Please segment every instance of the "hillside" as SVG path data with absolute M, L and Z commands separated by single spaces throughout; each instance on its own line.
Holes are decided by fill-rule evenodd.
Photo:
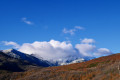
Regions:
M 0 70 L 4 70 L 12 72 L 20 72 L 25 71 L 26 68 L 27 70 L 27 66 L 30 65 L 35 65 L 29 62 L 24 60 L 18 59 L 13 58 L 7 55 L 2 52 L 0 52 Z
M 120 77 L 118 67 L 120 64 L 120 53 L 116 54 L 115 54 L 108 56 L 98 58 L 88 61 L 85 62 L 72 64 L 63 66 L 53 67 L 44 68 L 40 69 L 42 68 L 37 68 L 30 70 L 29 70 L 25 72 L 15 73 L 17 72 L 10 74 L 8 74 L 9 79 L 11 78 L 13 80 L 120 80 Z
M 4 50 L 0 51 L 7 55 L 13 58 L 25 60 L 29 62 L 38 66 L 40 66 L 47 67 L 52 65 L 52 64 L 45 60 L 41 59 L 39 59 L 31 55 L 26 54 L 21 52 L 14 49 L 10 49 L 6 50 Z
M 0 80 L 4 80 L 8 79 L 9 80 L 9 76 L 8 75 L 12 76 L 10 75 L 15 72 L 17 73 L 20 72 L 24 72 L 38 67 L 38 65 L 30 62 L 26 60 L 14 58 L 6 54 L 1 51 L 0 52 Z M 43 68 L 43 66 L 39 66 L 39 68 Z

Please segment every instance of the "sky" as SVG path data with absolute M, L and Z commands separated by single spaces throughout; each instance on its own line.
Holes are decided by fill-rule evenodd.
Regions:
M 112 52 L 115 53 L 119 53 L 120 51 L 119 45 L 120 43 L 120 35 L 119 37 L 120 31 L 120 5 L 120 0 L 0 0 L 0 49 L 16 48 L 22 51 L 21 48 L 27 43 L 33 45 L 36 41 L 41 42 L 46 42 L 51 44 L 49 45 L 54 45 L 50 43 L 53 39 L 53 41 L 58 41 L 58 43 L 62 44 L 62 41 L 66 45 L 70 44 L 74 48 L 80 49 L 79 45 L 83 46 L 83 44 L 88 45 L 86 44 L 97 47 L 95 54 L 97 51 L 98 53 L 101 48 L 108 49 Z M 87 53 L 83 51 L 81 53 Z

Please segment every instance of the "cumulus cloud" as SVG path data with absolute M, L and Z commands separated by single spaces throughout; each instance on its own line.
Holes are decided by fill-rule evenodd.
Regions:
M 43 41 L 45 42 L 40 42 L 36 41 L 30 44 L 31 43 L 24 43 L 19 49 L 19 51 L 21 51 L 25 53 L 31 54 L 35 54 L 36 56 L 40 58 L 41 57 L 44 59 L 49 60 L 53 59 L 56 60 L 62 58 L 64 58 L 68 56 L 78 56 L 78 54 L 74 49 L 72 45 L 72 44 L 64 42 L 54 41 L 56 40 L 50 40 L 49 42 Z
M 64 28 L 62 31 L 63 33 L 72 35 L 75 34 L 76 31 L 79 30 L 83 30 L 84 28 L 80 26 L 76 26 L 72 29 L 68 29 Z
M 94 55 L 99 57 L 100 56 L 104 56 L 112 54 L 112 53 L 109 49 L 105 48 L 101 48 L 97 49 L 97 50 L 94 54 Z
M 10 45 L 14 47 L 15 48 L 19 48 L 21 46 L 19 45 L 15 42 L 11 41 L 7 42 L 9 41 L 4 41 L 1 43 L 5 43 L 3 44 L 8 46 L 9 45 Z
M 25 23 L 30 25 L 34 23 L 33 22 L 26 20 L 28 19 L 24 17 L 23 19 L 22 17 L 22 21 Z
M 98 48 L 94 45 L 96 44 L 92 44 L 96 41 L 92 39 L 88 39 L 86 38 L 84 39 L 80 42 L 81 43 L 75 44 L 75 48 L 69 41 L 69 43 L 65 41 L 62 42 L 54 40 L 51 40 L 47 42 L 48 41 L 41 41 L 43 42 L 37 41 L 36 41 L 32 43 L 23 43 L 20 47 L 17 43 L 13 42 L 4 42 L 6 46 L 7 45 L 12 45 L 17 48 L 18 48 L 19 51 L 29 54 L 32 54 L 39 58 L 41 58 L 41 57 L 46 60 L 56 60 L 56 61 L 61 59 L 63 60 L 67 58 L 65 57 L 72 57 L 70 56 L 77 58 L 92 57 L 98 57 L 108 55 L 113 53 L 108 49 L 104 48 Z M 73 57 L 72 59 L 74 59 Z
M 92 56 L 97 57 L 104 56 L 112 54 L 112 53 L 109 49 L 105 48 L 98 48 L 92 43 L 95 43 L 95 40 L 94 39 L 90 39 L 86 38 L 80 41 L 82 42 L 80 44 L 76 44 L 75 47 L 75 48 L 79 50 L 79 53 L 83 55 L 84 56 Z
M 93 56 L 92 52 L 93 54 L 96 49 L 96 46 L 95 45 L 87 44 L 76 44 L 75 48 L 78 49 L 80 54 L 84 56 L 91 56 L 92 57 Z

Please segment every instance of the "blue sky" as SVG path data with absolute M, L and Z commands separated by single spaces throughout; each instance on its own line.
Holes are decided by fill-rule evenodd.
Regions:
M 89 38 L 93 39 L 96 41 L 96 45 L 97 47 L 101 47 L 109 49 L 113 52 L 118 53 L 116 52 L 120 52 L 119 43 L 120 45 L 120 36 L 119 38 L 120 30 L 120 1 L 118 0 L 0 0 L 0 41 L 11 41 L 16 42 L 19 44 L 27 43 L 31 43 L 35 41 L 49 41 L 52 39 L 59 41 L 67 41 L 67 40 L 71 41 L 71 44 L 74 45 L 78 43 L 80 43 L 80 39 Z M 77 26 L 84 28 L 83 30 L 76 29 L 73 35 L 66 33 L 63 32 L 63 29 L 72 30 L 70 29 L 75 29 L 76 25 Z M 5 49 L 6 47 L 7 46 L 0 45 L 0 49 Z

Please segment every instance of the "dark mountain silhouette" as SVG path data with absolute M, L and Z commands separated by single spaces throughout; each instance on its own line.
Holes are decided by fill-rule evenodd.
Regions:
M 40 66 L 46 67 L 51 66 L 51 63 L 45 60 L 41 59 L 39 59 L 31 55 L 26 54 L 21 52 L 14 49 L 9 49 L 7 50 L 2 50 L 3 53 L 14 58 L 18 59 L 22 59 L 27 61 L 33 64 Z
M 30 66 L 35 65 L 27 61 L 20 59 L 16 59 L 3 53 L 4 52 L 0 52 L 0 70 L 4 70 L 14 72 L 18 72 L 25 71 L 25 67 L 26 69 L 29 64 L 29 66 L 32 65 Z

